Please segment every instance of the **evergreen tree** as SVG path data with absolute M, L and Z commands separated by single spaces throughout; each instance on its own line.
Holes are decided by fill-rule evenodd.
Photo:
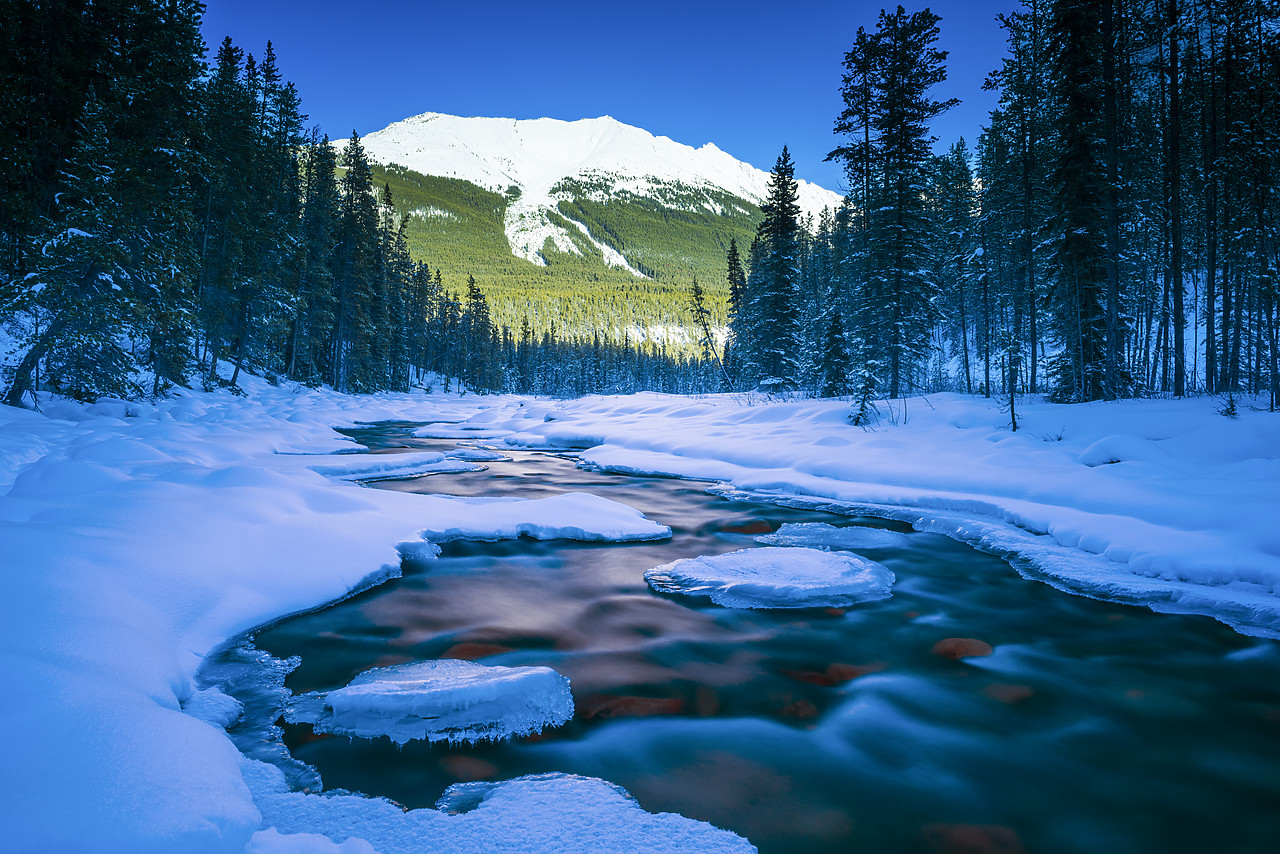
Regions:
M 353 131 L 344 153 L 345 172 L 340 184 L 342 202 L 337 234 L 338 243 L 335 255 L 336 308 L 333 323 L 332 385 L 340 391 L 361 391 L 375 389 L 377 373 L 373 348 L 376 331 L 372 322 L 375 293 L 375 278 L 379 264 L 378 209 L 372 186 L 372 175 L 367 157 L 357 134 Z
M 802 237 L 799 223 L 798 186 L 794 178 L 794 166 L 785 145 L 772 173 L 765 203 L 762 207 L 765 217 L 758 227 L 756 242 L 753 246 L 751 272 L 746 288 L 745 336 L 734 336 L 739 340 L 745 337 L 748 343 L 745 352 L 739 352 L 749 379 L 770 393 L 795 389 L 798 378 L 797 344 L 799 337 L 799 295 Z
M 198 4 L 187 2 L 137 2 L 68 7 L 17 0 L 4 8 L 4 42 L 15 50 L 3 60 L 5 90 L 0 102 L 5 129 L 16 128 L 22 136 L 0 161 L 0 186 L 7 190 L 0 221 L 0 318 L 20 340 L 20 356 L 9 381 L 5 402 L 16 406 L 33 387 L 38 370 L 45 385 L 83 399 L 137 392 L 129 374 L 135 365 L 153 370 L 152 392 L 185 377 L 183 350 L 189 336 L 190 208 L 186 190 L 194 164 L 191 149 L 192 120 L 189 111 L 199 69 Z M 146 341 L 137 359 L 125 348 Z
M 853 393 L 849 375 L 851 364 L 851 350 L 848 343 L 843 322 L 832 302 L 821 320 L 821 326 L 825 328 L 818 371 L 819 387 L 819 397 L 842 397 Z
M 897 397 L 929 345 L 929 334 L 936 319 L 937 284 L 929 255 L 932 225 L 925 203 L 931 158 L 928 122 L 957 102 L 931 100 L 927 90 L 945 79 L 945 52 L 935 49 L 939 17 L 926 10 L 908 15 L 900 5 L 893 14 L 882 10 L 875 35 L 860 30 L 854 50 L 847 55 L 844 94 L 847 106 L 836 125 L 838 133 L 861 132 L 851 143 L 832 152 L 830 157 L 843 160 L 850 178 L 859 177 L 860 198 L 850 198 L 850 205 L 860 212 L 863 229 L 855 249 L 853 311 L 864 361 L 883 354 L 887 361 L 889 396 Z
M 951 341 L 955 342 L 966 393 L 973 393 L 971 354 L 972 325 L 975 303 L 975 285 L 979 272 L 975 263 L 977 245 L 977 196 L 967 148 L 962 138 L 936 161 L 931 198 L 935 223 L 934 275 L 940 287 L 943 320 Z
M 1055 42 L 1055 91 L 1060 107 L 1056 128 L 1059 154 L 1053 165 L 1055 243 L 1052 322 L 1060 353 L 1051 369 L 1054 381 L 1053 399 L 1063 401 L 1088 401 L 1106 397 L 1106 327 L 1102 301 L 1107 282 L 1104 206 L 1106 171 L 1101 147 L 1103 104 L 1101 17 L 1095 4 L 1081 0 L 1056 0 L 1053 7 L 1052 31 Z

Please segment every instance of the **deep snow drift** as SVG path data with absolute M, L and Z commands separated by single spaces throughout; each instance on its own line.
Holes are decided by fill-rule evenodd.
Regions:
M 425 540 L 533 535 L 625 540 L 661 537 L 664 529 L 629 508 L 586 494 L 527 501 L 459 499 L 362 488 L 351 480 L 480 463 L 428 454 L 369 455 L 328 428 L 375 420 L 446 421 L 455 435 L 497 446 L 577 448 L 595 469 L 649 472 L 718 481 L 721 492 L 903 519 L 1018 558 L 1019 570 L 1075 592 L 1216 617 L 1248 634 L 1280 636 L 1280 416 L 1243 407 L 1238 421 L 1220 417 L 1214 399 L 1052 406 L 1027 402 L 1017 434 L 992 402 L 949 394 L 897 403 L 874 430 L 849 427 L 841 401 L 769 402 L 740 395 L 694 399 L 654 395 L 555 402 L 501 397 L 347 396 L 251 382 L 248 397 L 188 393 L 157 403 L 43 403 L 43 414 L 0 407 L 0 544 L 7 592 L 0 605 L 0 650 L 7 701 L 0 705 L 0 756 L 7 850 L 169 852 L 402 851 L 431 840 L 432 850 L 746 851 L 748 842 L 680 816 L 647 814 L 606 782 L 559 776 L 512 781 L 452 793 L 466 812 L 410 811 L 373 799 L 288 792 L 278 768 L 242 758 L 221 729 L 238 711 L 219 697 L 195 691 L 194 676 L 203 657 L 230 637 L 288 613 L 315 607 L 398 569 L 401 550 L 430 555 Z M 780 531 L 791 546 L 842 548 L 815 531 Z

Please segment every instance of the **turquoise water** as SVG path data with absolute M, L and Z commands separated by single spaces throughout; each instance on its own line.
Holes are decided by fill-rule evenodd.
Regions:
M 1145 609 L 1071 596 L 1017 575 L 1004 561 L 937 535 L 912 533 L 903 548 L 863 551 L 898 576 L 892 598 L 840 611 L 745 611 L 649 592 L 643 570 L 677 558 L 755 547 L 754 537 L 789 521 L 904 528 L 883 521 L 726 500 L 704 494 L 704 485 L 676 480 L 602 475 L 577 469 L 572 460 L 540 453 L 517 453 L 485 472 L 379 483 L 380 488 L 433 493 L 538 497 L 561 491 L 590 491 L 636 507 L 674 530 L 669 541 L 622 545 L 527 540 L 446 544 L 439 560 L 404 565 L 404 577 L 317 612 L 292 618 L 256 634 L 256 646 L 278 658 L 301 657 L 285 684 L 295 692 L 334 689 L 369 667 L 442 657 L 552 666 L 571 680 L 578 715 L 569 725 L 520 742 L 448 747 L 317 736 L 306 726 L 284 727 L 291 755 L 317 769 L 326 785 L 389 797 L 409 807 L 430 806 L 452 782 L 558 771 L 602 777 L 625 787 L 648 810 L 678 812 L 740 833 L 766 852 L 1267 852 L 1280 850 L 1280 650 L 1275 642 L 1244 638 L 1210 619 L 1156 614 Z M 354 434 L 372 447 L 453 448 L 455 443 L 416 439 L 389 425 Z M 934 650 L 948 637 L 982 640 L 994 653 L 955 661 Z

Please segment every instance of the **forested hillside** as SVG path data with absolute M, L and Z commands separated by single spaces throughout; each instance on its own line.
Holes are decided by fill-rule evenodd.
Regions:
M 971 148 L 961 139 L 936 156 L 929 121 L 954 105 L 930 94 L 946 76 L 946 53 L 936 48 L 939 18 L 928 11 L 882 11 L 876 31 L 858 30 L 845 57 L 832 158 L 844 165 L 850 191 L 841 204 L 809 222 L 785 147 L 760 208 L 673 178 L 637 192 L 600 170 L 534 186 L 539 197 L 372 163 L 354 133 L 341 156 L 318 131 L 307 132 L 299 93 L 282 77 L 269 43 L 258 58 L 226 40 L 205 65 L 196 1 L 49 4 L 18 0 L 0 6 L 0 325 L 9 344 L 2 369 L 7 403 L 18 404 L 39 388 L 83 398 L 160 393 L 173 384 L 233 382 L 242 369 L 355 391 L 408 387 L 432 377 L 461 378 L 472 388 L 574 394 L 589 391 L 746 389 L 855 397 L 854 422 L 874 421 L 876 400 L 943 388 L 1002 397 L 1015 427 L 1017 395 L 1043 393 L 1062 403 L 1147 395 L 1223 394 L 1228 413 L 1238 392 L 1280 394 L 1280 233 L 1275 210 L 1280 143 L 1280 10 L 1274 0 L 1030 0 L 1001 18 L 1009 46 L 987 83 L 1002 99 Z M 599 118 L 588 123 L 602 138 L 637 131 Z M 622 152 L 659 150 L 648 134 Z M 695 150 L 725 165 L 723 151 Z
M 724 276 L 725 255 L 730 241 L 750 242 L 760 211 L 752 202 L 728 195 L 673 186 L 662 198 L 623 192 L 600 201 L 599 187 L 568 180 L 557 185 L 559 224 L 577 251 L 563 251 L 549 239 L 540 250 L 545 266 L 513 255 L 503 228 L 509 197 L 460 179 L 419 174 L 400 166 L 371 163 L 374 186 L 390 188 L 396 210 L 407 219 L 406 238 L 412 258 L 442 269 L 444 287 L 462 289 L 468 275 L 483 283 L 495 324 L 517 330 L 526 318 L 537 335 L 555 328 L 562 332 L 664 342 L 677 349 L 687 349 L 692 336 L 687 303 L 690 284 L 695 277 L 706 285 L 708 306 L 717 328 L 726 325 L 728 291 Z M 605 244 L 623 256 L 641 276 L 607 263 L 597 243 Z
M 41 389 L 81 399 L 154 395 L 192 384 L 236 386 L 241 370 L 359 393 L 457 381 L 474 390 L 518 389 L 555 395 L 650 388 L 679 391 L 703 389 L 711 368 L 687 345 L 670 349 L 661 341 L 640 346 L 618 318 L 631 302 L 674 320 L 681 311 L 676 284 L 638 284 L 638 297 L 615 289 L 591 303 L 572 302 L 564 284 L 575 270 L 595 272 L 587 260 L 565 255 L 559 282 L 510 274 L 519 265 L 501 238 L 502 199 L 463 182 L 415 177 L 394 168 L 375 172 L 354 133 L 341 155 L 319 130 L 306 131 L 299 92 L 285 80 L 269 42 L 258 57 L 225 40 L 205 65 L 198 2 L 46 3 L 24 0 L 0 8 L 4 158 L 0 158 L 0 322 L 3 333 L 5 403 L 19 406 Z M 496 324 L 485 294 L 489 276 L 506 287 L 505 311 Z M 445 255 L 455 267 L 413 260 L 409 240 L 432 240 L 423 256 Z M 542 322 L 523 309 L 527 293 Z

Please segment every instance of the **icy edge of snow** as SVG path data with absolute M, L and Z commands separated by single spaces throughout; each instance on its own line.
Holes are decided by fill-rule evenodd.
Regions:
M 1004 558 L 1024 577 L 1044 582 L 1065 592 L 1102 600 L 1147 607 L 1159 612 L 1213 617 L 1243 635 L 1280 640 L 1280 599 L 1246 583 L 1234 582 L 1220 587 L 1135 574 L 1109 558 L 1057 543 L 1051 536 L 1033 533 L 1010 522 L 934 508 L 834 500 L 814 495 L 737 489 L 725 484 L 709 490 L 729 499 L 764 502 L 801 509 L 821 510 L 840 514 L 873 516 L 908 523 L 917 531 L 941 534 Z

